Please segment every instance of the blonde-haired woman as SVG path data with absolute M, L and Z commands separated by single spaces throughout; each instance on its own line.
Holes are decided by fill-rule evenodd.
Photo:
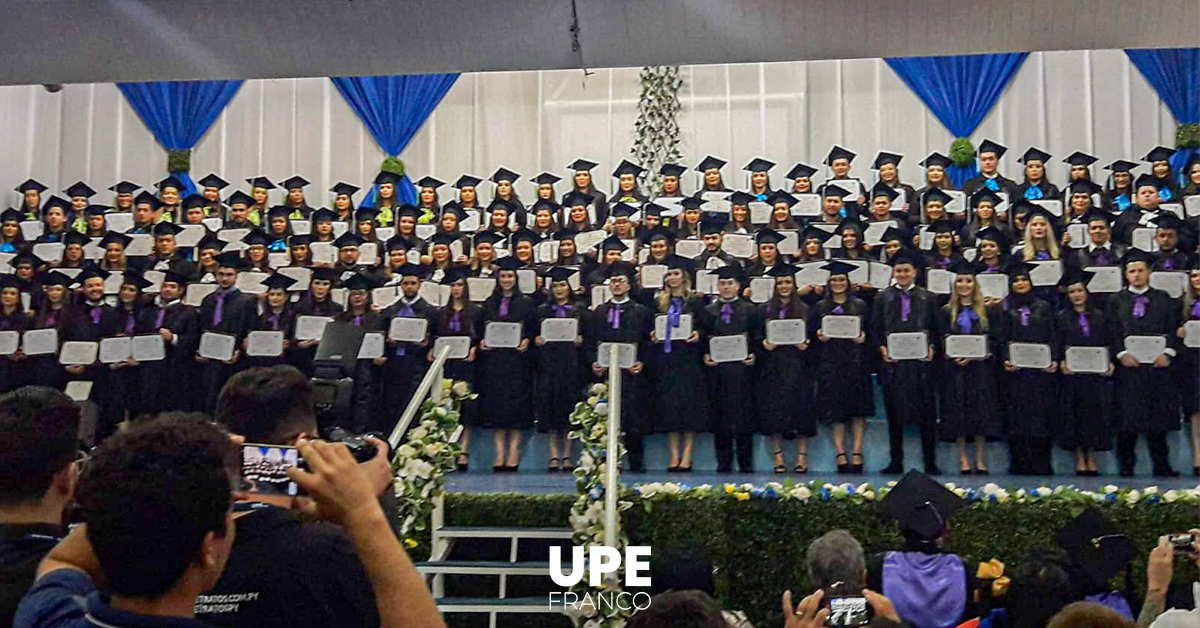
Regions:
M 669 472 L 690 472 L 692 467 L 692 455 L 695 432 L 708 429 L 707 391 L 704 386 L 705 376 L 701 366 L 700 326 L 704 305 L 698 294 L 692 291 L 690 280 L 690 260 L 674 256 L 668 259 L 664 285 L 654 299 L 656 318 L 665 317 L 662 334 L 651 331 L 652 349 L 647 363 L 654 400 L 655 431 L 667 433 L 671 459 Z M 691 332 L 685 336 L 678 328 L 686 316 L 691 318 Z
M 961 473 L 987 475 L 986 441 L 1003 436 L 1003 422 L 998 412 L 996 361 L 992 357 L 997 340 L 998 326 L 985 302 L 980 287 L 975 278 L 976 268 L 970 263 L 960 259 L 949 269 L 956 274 L 949 303 L 941 308 L 936 319 L 937 327 L 934 341 L 938 344 L 942 377 L 939 387 L 941 406 L 940 428 L 943 440 L 957 442 Z M 946 355 L 948 336 L 983 336 L 988 350 L 983 358 L 953 358 Z M 975 446 L 974 467 L 968 449 L 968 439 L 973 440 Z
M 1061 264 L 1061 250 L 1054 229 L 1055 217 L 1046 210 L 1038 206 L 1022 207 L 1029 203 L 1020 200 L 1016 211 L 1024 215 L 1023 241 L 1020 248 L 1013 256 L 1014 262 L 1038 262 L 1057 261 Z M 1057 288 L 1053 286 L 1034 287 L 1033 293 L 1056 309 L 1061 300 Z

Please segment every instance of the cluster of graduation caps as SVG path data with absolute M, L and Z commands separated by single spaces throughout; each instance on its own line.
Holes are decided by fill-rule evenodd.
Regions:
M 652 198 L 640 188 L 647 170 L 624 159 L 612 173 L 617 188 L 606 196 L 590 180 L 597 162 L 580 159 L 568 165 L 574 185 L 562 196 L 553 187 L 563 179 L 547 171 L 531 179 L 539 191 L 531 203 L 522 202 L 514 188 L 522 176 L 502 166 L 491 177 L 492 201 L 481 200 L 482 178 L 464 174 L 453 184 L 455 199 L 441 203 L 438 192 L 447 184 L 428 176 L 416 181 L 419 201 L 413 205 L 397 202 L 399 175 L 383 171 L 374 179 L 370 205 L 354 206 L 359 187 L 342 182 L 332 186 L 333 207 L 311 208 L 304 193 L 309 181 L 297 175 L 275 184 L 265 177 L 246 178 L 249 193 L 237 190 L 221 198 L 230 184 L 213 173 L 197 181 L 201 192 L 183 196 L 184 184 L 173 175 L 155 184 L 157 194 L 125 180 L 108 188 L 117 195 L 113 206 L 92 203 L 97 192 L 81 181 L 44 200 L 45 185 L 31 179 L 16 187 L 23 196 L 21 207 L 0 213 L 0 265 L 30 265 L 38 272 L 55 267 L 71 275 L 115 249 L 131 270 L 151 271 L 151 290 L 180 257 L 190 263 L 192 281 L 211 284 L 216 254 L 239 258 L 249 273 L 243 288 L 262 293 L 266 278 L 283 268 L 341 269 L 346 279 L 356 267 L 377 268 L 376 283 L 385 284 L 393 269 L 405 263 L 425 265 L 439 281 L 447 268 L 461 266 L 468 275 L 488 277 L 507 256 L 520 268 L 544 270 L 558 264 L 578 267 L 572 286 L 584 291 L 589 267 L 619 253 L 623 262 L 664 267 L 668 257 L 693 260 L 699 290 L 716 293 L 714 270 L 734 260 L 752 275 L 764 276 L 775 261 L 762 259 L 761 246 L 770 244 L 782 260 L 798 262 L 809 283 L 819 283 L 825 272 L 814 262 L 840 256 L 855 267 L 854 283 L 886 285 L 890 255 L 883 250 L 893 240 L 923 253 L 925 262 L 943 253 L 938 234 L 953 234 L 955 253 L 976 263 L 978 242 L 992 240 L 1007 252 L 1019 250 L 1025 224 L 1041 215 L 1057 233 L 1068 233 L 1073 250 L 1088 247 L 1087 225 L 1096 218 L 1112 224 L 1115 240 L 1128 247 L 1154 253 L 1156 227 L 1175 227 L 1183 242 L 1194 242 L 1200 199 L 1193 183 L 1180 186 L 1170 172 L 1171 148 L 1156 147 L 1143 158 L 1152 170 L 1133 179 L 1137 163 L 1119 160 L 1105 167 L 1111 172 L 1106 185 L 1094 183 L 1090 169 L 1096 158 L 1078 151 L 1067 157 L 1072 180 L 1061 190 L 1045 179 L 1045 168 L 1053 156 L 1031 147 L 1017 161 L 1027 169 L 1021 183 L 998 174 L 994 165 L 1008 149 L 987 139 L 978 147 L 983 173 L 955 190 L 944 174 L 952 160 L 936 151 L 920 162 L 927 172 L 926 184 L 918 190 L 901 182 L 897 170 L 903 155 L 880 151 L 872 164 L 876 181 L 869 186 L 850 172 L 856 154 L 837 145 L 826 155 L 824 183 L 813 184 L 818 169 L 800 162 L 785 173 L 791 188 L 774 189 L 769 180 L 776 163 L 757 157 L 744 166 L 749 190 L 730 190 L 721 178 L 726 162 L 710 155 L 695 166 L 699 189 L 687 194 L 683 189 L 684 165 L 668 164 L 660 168 L 661 191 Z M 1137 189 L 1152 185 L 1160 201 L 1150 217 L 1136 204 Z M 1057 282 L 1061 272 L 1048 269 L 1034 279 L 1044 284 Z M 310 275 L 288 271 L 296 281 L 291 290 L 305 290 Z M 279 188 L 286 192 L 283 204 L 269 205 L 269 194 Z M 714 232 L 722 235 L 716 252 L 704 237 Z M 945 277 L 935 273 L 937 292 L 948 293 Z M 642 287 L 660 287 L 661 275 L 655 272 Z M 521 289 L 532 292 L 541 280 L 523 279 Z M 1200 171 L 1200 161 L 1192 160 L 1186 172 Z M 155 241 L 171 235 L 165 250 Z M 654 242 L 667 244 L 667 256 Z

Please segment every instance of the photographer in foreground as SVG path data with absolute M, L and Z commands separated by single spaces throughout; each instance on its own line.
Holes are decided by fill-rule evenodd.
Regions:
M 80 413 L 75 403 L 60 391 L 48 387 L 26 386 L 0 396 L 0 628 L 10 628 L 18 604 L 34 582 L 39 563 L 66 533 L 63 523 L 65 510 L 73 498 L 78 478 L 76 462 L 80 456 L 78 441 Z
M 356 466 L 355 483 L 345 482 L 355 497 L 370 502 L 379 519 L 366 522 L 330 519 L 322 506 L 319 516 L 344 528 L 306 519 L 308 499 L 250 492 L 234 509 L 238 536 L 225 572 L 210 594 L 197 601 L 197 616 L 209 624 L 232 628 L 309 627 L 374 628 L 378 626 L 442 625 L 432 598 L 392 531 L 376 496 L 391 494 L 392 481 L 386 443 L 371 439 L 378 450 L 374 458 Z M 218 400 L 215 419 L 251 443 L 276 446 L 296 446 L 313 473 L 318 473 L 305 448 L 316 446 L 316 454 L 333 447 L 355 462 L 347 447 L 308 440 L 318 433 L 310 381 L 297 369 L 288 365 L 246 370 L 229 379 Z M 322 495 L 296 478 L 292 479 L 319 501 Z M 392 589 L 382 590 L 378 578 L 386 575 Z M 405 624 L 395 621 L 395 613 L 406 609 Z
M 1158 544 L 1150 554 L 1147 565 L 1147 591 L 1137 622 L 1142 628 L 1154 625 L 1161 625 L 1165 622 L 1157 621 L 1161 616 L 1164 620 L 1170 617 L 1170 625 L 1181 625 L 1173 622 L 1177 619 L 1190 618 L 1196 622 L 1195 616 L 1199 611 L 1167 610 L 1167 600 L 1173 574 L 1175 556 L 1181 556 L 1200 565 L 1200 530 L 1193 529 L 1184 535 L 1167 535 L 1160 537 Z M 1200 585 L 1192 582 L 1193 595 Z M 1183 617 L 1176 618 L 1177 614 Z
M 785 591 L 782 600 L 785 628 L 821 628 L 825 626 L 857 626 L 890 627 L 906 626 L 897 613 L 891 601 L 883 595 L 867 589 L 865 584 L 867 575 L 862 545 L 845 530 L 833 530 L 813 541 L 806 550 L 806 561 L 810 579 L 817 590 L 802 600 L 797 606 L 793 606 L 791 591 Z M 867 613 L 845 612 L 848 607 L 867 608 Z

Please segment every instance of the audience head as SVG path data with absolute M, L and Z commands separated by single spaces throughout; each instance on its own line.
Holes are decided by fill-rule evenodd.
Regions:
M 97 447 L 80 481 L 78 497 L 87 527 L 87 537 L 115 596 L 157 599 L 173 592 L 195 595 L 211 588 L 221 574 L 233 543 L 232 490 L 238 474 L 238 455 L 228 435 L 203 415 L 172 413 L 110 437 Z
M 247 442 L 270 444 L 291 444 L 301 433 L 316 437 L 318 430 L 310 381 L 296 367 L 282 365 L 278 366 L 253 368 L 232 376 L 222 389 L 218 397 L 214 419 L 234 433 L 243 435 Z
M 1034 550 L 1027 554 L 1012 573 L 1012 584 L 1006 596 L 1008 628 L 1043 628 L 1049 619 L 1071 600 L 1072 587 L 1069 575 L 1069 561 L 1066 555 L 1060 551 L 1048 551 Z
M 636 613 L 627 624 L 627 628 L 729 628 L 721 612 L 719 605 L 706 593 L 696 590 L 670 591 L 652 597 L 649 607 Z
M 48 387 L 26 386 L 0 396 L 0 509 L 37 505 L 55 506 L 60 510 L 72 499 L 77 479 L 75 463 L 80 453 L 78 437 L 80 417 L 79 407 L 62 392 Z
M 1100 604 L 1087 602 L 1077 602 L 1067 606 L 1052 617 L 1047 625 L 1047 628 L 1135 628 L 1137 624 L 1123 615 L 1111 609 Z
M 840 581 L 848 590 L 860 590 L 865 588 L 866 573 L 864 553 L 861 544 L 846 530 L 838 529 L 827 533 L 812 542 L 808 547 L 806 554 L 806 564 L 813 590 L 824 589 Z

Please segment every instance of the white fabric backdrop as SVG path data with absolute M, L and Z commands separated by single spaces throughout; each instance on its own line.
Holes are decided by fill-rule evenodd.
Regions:
M 685 66 L 682 121 L 684 162 L 693 164 L 709 153 L 731 161 L 724 174 L 729 186 L 743 186 L 745 178 L 737 169 L 759 154 L 780 163 L 771 180 L 777 187 L 794 161 L 818 164 L 833 143 L 839 143 L 860 153 L 854 173 L 871 181 L 870 161 L 880 149 L 906 154 L 901 176 L 915 185 L 922 179 L 918 161 L 931 150 L 947 151 L 952 137 L 881 59 Z M 637 68 L 596 70 L 587 80 L 579 70 L 463 74 L 402 155 L 411 175 L 431 174 L 450 182 L 466 171 L 485 178 L 501 164 L 525 176 L 517 190 L 527 199 L 534 193 L 528 179 L 544 169 L 566 177 L 564 166 L 580 156 L 601 162 L 597 173 L 606 174 L 630 151 L 639 88 Z M 1032 53 L 973 139 L 991 138 L 1010 147 L 1001 171 L 1019 179 L 1018 155 L 1031 144 L 1056 155 L 1049 169 L 1051 181 L 1061 182 L 1067 173 L 1060 159 L 1078 148 L 1099 156 L 1103 165 L 1116 158 L 1138 158 L 1156 144 L 1172 145 L 1175 126 L 1169 112 L 1121 50 Z M 192 172 L 197 178 L 213 170 L 239 185 L 245 177 L 263 174 L 275 181 L 299 173 L 315 183 L 308 192 L 311 205 L 327 204 L 331 199 L 324 191 L 341 179 L 359 185 L 372 178 L 384 156 L 327 78 L 247 81 L 193 153 Z M 54 95 L 37 86 L 0 87 L 0 189 L 8 190 L 31 175 L 58 190 L 81 178 L 100 190 L 124 178 L 147 186 L 165 175 L 165 154 L 113 84 L 69 85 Z M 15 205 L 19 195 L 9 191 L 6 202 Z M 112 202 L 106 192 L 97 202 Z

